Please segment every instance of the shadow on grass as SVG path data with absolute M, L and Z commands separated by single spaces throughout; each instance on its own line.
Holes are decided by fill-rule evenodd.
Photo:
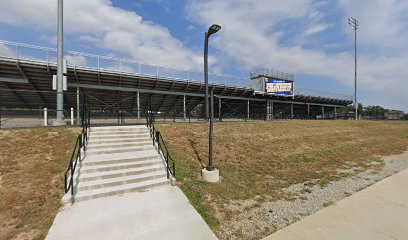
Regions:
M 196 141 L 189 139 L 188 140 L 189 142 L 194 151 L 194 153 L 198 160 L 202 168 L 204 168 L 207 166 L 204 163 L 202 158 L 200 157 L 198 152 L 196 148 L 196 143 L 197 145 Z

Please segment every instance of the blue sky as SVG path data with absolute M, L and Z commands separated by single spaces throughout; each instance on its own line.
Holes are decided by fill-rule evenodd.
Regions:
M 222 25 L 222 30 L 210 39 L 210 72 L 248 78 L 250 71 L 259 68 L 272 68 L 295 74 L 296 86 L 353 95 L 354 71 L 353 32 L 347 24 L 347 16 L 353 16 L 360 20 L 359 39 L 359 99 L 365 105 L 378 105 L 408 111 L 408 44 L 408 2 L 403 0 L 231 0 L 146 0 L 132 1 L 86 0 L 65 0 L 65 49 L 75 51 L 128 58 L 150 63 L 186 69 L 202 70 L 203 36 L 205 31 L 213 22 Z M 45 46 L 55 47 L 56 39 L 56 0 L 0 0 L 0 39 Z

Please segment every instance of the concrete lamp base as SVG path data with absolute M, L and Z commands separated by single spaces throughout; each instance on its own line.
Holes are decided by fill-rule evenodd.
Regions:
M 219 170 L 214 168 L 212 171 L 210 171 L 206 169 L 202 169 L 202 176 L 204 181 L 214 183 L 219 181 Z

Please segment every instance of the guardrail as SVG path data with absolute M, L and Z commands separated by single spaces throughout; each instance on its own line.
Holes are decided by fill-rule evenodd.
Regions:
M 204 83 L 204 73 L 199 71 L 173 68 L 119 58 L 89 54 L 72 51 L 66 51 L 63 56 L 67 61 L 67 65 L 71 67 L 102 71 L 108 71 L 120 74 L 133 74 L 143 76 L 147 76 L 171 80 Z M 49 64 L 57 64 L 57 49 L 13 42 L 0 40 L 0 57 L 19 60 L 31 61 Z M 223 75 L 209 74 L 209 80 L 210 84 L 222 85 L 231 87 L 252 88 L 251 82 L 249 79 Z M 308 93 L 308 96 L 314 96 L 319 97 L 320 91 L 313 90 L 295 87 L 295 92 Z M 332 98 L 341 97 L 338 99 L 351 100 L 349 96 L 332 93 L 328 93 L 322 96 L 328 95 Z M 275 71 L 267 72 L 289 79 L 294 79 L 293 75 Z
M 154 121 L 154 114 L 152 113 L 147 113 L 146 118 L 147 122 L 147 126 L 149 129 L 150 135 L 152 139 L 153 143 L 153 147 L 156 143 L 157 145 L 157 149 L 159 154 L 161 154 L 164 158 L 166 165 L 167 180 L 168 179 L 170 179 L 170 173 L 172 177 L 175 177 L 176 175 L 175 161 L 174 160 L 171 156 L 169 152 L 162 136 L 160 132 L 155 130 Z
M 344 100 L 353 101 L 353 96 L 349 95 L 340 94 L 323 91 L 317 90 L 312 90 L 305 88 L 299 87 L 295 87 L 294 90 L 294 94 L 297 95 L 307 96 L 316 97 L 326 98 L 331 99 L 339 99 Z
M 146 63 L 126 59 L 69 51 L 64 52 L 64 57 L 67 61 L 67 65 L 78 68 L 102 70 L 114 72 L 122 74 L 132 74 L 157 77 L 173 80 L 184 81 L 203 82 L 204 76 L 203 72 L 198 71 L 173 68 Z M 5 41 L 0 40 L 0 56 L 7 58 L 14 59 L 40 62 L 50 64 L 57 64 L 57 49 L 13 42 Z M 251 82 L 247 79 L 230 76 L 209 74 L 209 82 L 215 84 L 250 88 Z
M 269 76 L 274 77 L 281 78 L 294 81 L 294 74 L 287 73 L 271 69 L 258 69 L 253 72 L 250 73 L 251 80 L 253 78 L 255 78 L 261 76 Z

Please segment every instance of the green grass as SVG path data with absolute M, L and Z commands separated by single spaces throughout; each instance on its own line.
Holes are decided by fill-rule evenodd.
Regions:
M 67 167 L 76 140 L 78 129 L 54 128 L 56 129 L 35 129 L 13 130 L 0 130 L 0 239 L 44 239 L 61 205 L 61 199 L 64 192 L 64 173 Z
M 208 124 L 204 123 L 195 124 L 179 123 L 175 124 L 157 125 L 163 136 L 176 163 L 178 184 L 194 206 L 220 239 L 228 239 L 232 237 L 232 226 L 235 221 L 245 221 L 245 211 L 237 212 L 233 209 L 234 204 L 253 199 L 259 199 L 258 203 L 274 201 L 281 199 L 289 199 L 294 197 L 285 193 L 283 189 L 293 184 L 308 182 L 310 185 L 317 184 L 323 187 L 332 181 L 347 177 L 365 170 L 377 170 L 382 168 L 383 162 L 378 156 L 402 153 L 408 149 L 408 139 L 400 136 L 408 136 L 408 122 L 354 121 L 275 121 L 271 122 L 254 122 L 216 123 L 214 129 L 214 165 L 220 170 L 221 180 L 218 184 L 209 184 L 202 181 L 200 174 L 201 169 L 207 164 L 208 154 Z M 254 226 L 253 233 L 243 230 L 244 238 L 258 238 L 270 233 L 263 230 L 257 230 Z M 338 169 L 356 169 L 351 173 L 340 173 Z M 234 212 L 232 219 L 227 218 Z

